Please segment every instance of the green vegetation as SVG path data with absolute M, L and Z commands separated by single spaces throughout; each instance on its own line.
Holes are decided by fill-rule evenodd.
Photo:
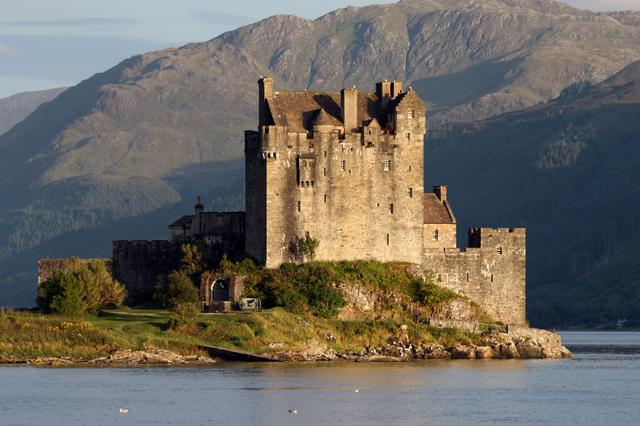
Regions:
M 22 312 L 0 312 L 0 362 L 15 362 L 38 357 L 68 357 L 79 360 L 87 360 L 107 355 L 118 349 L 167 349 L 187 355 L 201 353 L 198 345 L 210 345 L 265 354 L 281 351 L 299 351 L 310 345 L 319 344 L 335 350 L 339 353 L 360 352 L 366 346 L 380 347 L 385 345 L 390 337 L 397 336 L 403 324 L 408 326 L 407 332 L 414 343 L 440 343 L 448 347 L 478 341 L 479 336 L 457 330 L 439 329 L 408 321 L 342 321 L 292 313 L 280 308 L 276 308 L 250 314 L 241 313 L 223 314 L 200 314 L 186 322 L 175 324 L 176 315 L 164 310 L 137 310 L 123 308 L 101 312 L 99 316 L 83 320 L 70 319 L 61 316 Z
M 284 264 L 276 269 L 264 269 L 247 259 L 237 262 L 232 262 L 225 258 L 220 265 L 220 271 L 225 274 L 234 275 L 246 275 L 245 295 L 249 297 L 261 297 L 265 307 L 283 307 L 290 312 L 299 313 L 309 312 L 324 318 L 332 318 L 345 304 L 344 298 L 334 284 L 347 283 L 363 286 L 377 292 L 385 292 L 396 291 L 425 306 L 434 306 L 458 296 L 454 293 L 435 284 L 432 279 L 425 281 L 412 275 L 408 270 L 409 265 L 400 263 L 385 263 L 373 261 L 310 262 L 301 264 Z
M 114 280 L 103 262 L 95 260 L 83 265 L 78 259 L 71 258 L 64 270 L 57 271 L 38 287 L 38 305 L 43 312 L 49 312 L 67 316 L 80 316 L 86 313 L 94 316 L 99 309 L 108 306 L 119 306 L 124 302 L 126 295 L 125 289 L 118 281 Z

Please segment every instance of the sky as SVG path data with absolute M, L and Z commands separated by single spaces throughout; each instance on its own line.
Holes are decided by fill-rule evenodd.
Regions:
M 274 14 L 293 14 L 307 18 L 315 18 L 340 7 L 390 2 L 383 0 L 182 0 L 56 0 L 0 0 L 4 3 L 0 17 L 0 98 L 20 92 L 72 85 L 108 68 L 133 55 L 163 48 L 180 46 L 190 42 L 206 41 L 224 32 Z M 595 10 L 618 10 L 629 9 L 640 10 L 640 0 L 567 0 L 571 4 L 581 8 Z

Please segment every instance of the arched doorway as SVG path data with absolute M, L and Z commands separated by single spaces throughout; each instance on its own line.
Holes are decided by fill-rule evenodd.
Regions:
M 229 282 L 225 280 L 219 279 L 214 282 L 211 287 L 211 298 L 212 302 L 225 301 L 229 301 Z

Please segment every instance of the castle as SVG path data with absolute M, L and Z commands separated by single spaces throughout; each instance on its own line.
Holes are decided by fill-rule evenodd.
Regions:
M 271 78 L 266 77 L 259 80 L 259 130 L 245 131 L 245 158 L 246 212 L 206 213 L 199 199 L 193 215 L 183 217 L 169 226 L 173 241 L 114 241 L 112 264 L 114 276 L 126 285 L 131 299 L 141 298 L 153 288 L 154 274 L 163 273 L 176 263 L 177 243 L 196 238 L 203 239 L 224 251 L 244 252 L 268 268 L 303 260 L 299 242 L 307 236 L 319 242 L 314 260 L 350 260 L 371 259 L 415 264 L 426 274 L 433 274 L 441 285 L 470 298 L 494 318 L 509 324 L 526 324 L 525 308 L 526 254 L 524 229 L 506 228 L 477 228 L 469 230 L 467 249 L 458 249 L 456 219 L 448 200 L 446 186 L 435 186 L 432 193 L 424 191 L 424 138 L 427 127 L 425 105 L 413 89 L 404 90 L 402 81 L 384 81 L 376 84 L 375 92 L 360 92 L 355 88 L 346 88 L 339 92 L 276 91 Z M 213 292 L 214 282 L 206 282 L 201 290 L 204 300 L 211 302 Z

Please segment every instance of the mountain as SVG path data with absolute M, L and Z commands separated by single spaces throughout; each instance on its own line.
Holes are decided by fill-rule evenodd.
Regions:
M 56 88 L 47 90 L 20 93 L 4 98 L 0 99 L 0 134 L 4 133 L 17 123 L 21 121 L 43 103 L 51 101 L 67 88 Z
M 398 3 L 337 10 L 312 21 L 290 16 L 275 16 L 218 36 L 210 41 L 135 56 L 68 89 L 0 137 L 0 272 L 0 303 L 30 303 L 33 296 L 13 296 L 24 284 L 33 289 L 35 259 L 39 256 L 58 256 L 63 240 L 66 253 L 93 256 L 108 256 L 111 238 L 100 230 L 117 230 L 119 234 L 147 238 L 165 237 L 165 227 L 140 228 L 140 223 L 154 223 L 162 212 L 191 210 L 194 195 L 208 192 L 219 201 L 214 206 L 242 206 L 237 189 L 241 188 L 242 130 L 256 127 L 256 80 L 262 75 L 273 75 L 277 87 L 321 90 L 353 85 L 366 89 L 383 78 L 406 80 L 431 105 L 430 120 L 433 130 L 447 123 L 480 119 L 530 106 L 558 96 L 566 86 L 600 82 L 640 56 L 639 14 L 598 14 L 579 10 L 553 0 L 405 0 Z
M 640 326 L 640 149 L 640 60 L 600 84 L 568 88 L 560 97 L 545 104 L 477 123 L 452 125 L 433 134 L 427 145 L 427 174 L 449 184 L 449 193 L 459 221 L 464 227 L 481 224 L 526 226 L 528 230 L 528 318 L 535 324 L 551 327 L 614 326 L 618 319 L 628 319 L 627 325 Z

